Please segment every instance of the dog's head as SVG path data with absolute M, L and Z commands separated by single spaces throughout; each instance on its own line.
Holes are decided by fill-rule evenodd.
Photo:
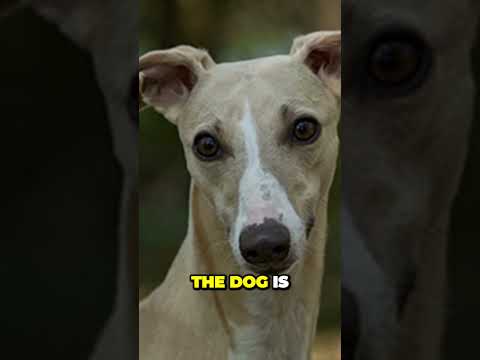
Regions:
M 468 130 L 473 108 L 473 84 L 470 61 L 470 53 L 473 42 L 475 16 L 469 0 L 444 2 L 426 1 L 420 6 L 415 2 L 398 3 L 390 0 L 381 10 L 375 0 L 349 0 L 344 3 L 346 37 L 343 81 L 347 87 L 344 92 L 342 132 L 343 144 L 342 154 L 344 162 L 342 182 L 346 191 L 341 200 L 347 202 L 363 235 L 370 239 L 370 248 L 385 271 L 395 281 L 402 281 L 403 272 L 415 262 L 417 243 L 446 220 L 444 216 L 452 201 L 466 148 Z M 459 22 L 460 18 L 465 19 L 465 23 Z M 436 11 L 437 7 L 446 11 Z
M 344 284 L 355 290 L 363 323 L 358 345 L 357 359 L 375 359 L 396 358 L 392 353 L 399 353 L 398 358 L 408 358 L 399 348 L 406 349 L 411 343 L 415 353 L 427 353 L 416 348 L 419 343 L 428 343 L 417 337 L 418 331 L 408 331 L 403 328 L 433 316 L 420 314 L 430 301 L 434 306 L 441 306 L 441 285 L 444 274 L 443 263 L 449 213 L 462 169 L 473 111 L 474 88 L 470 55 L 474 40 L 477 13 L 472 0 L 412 1 L 344 0 L 342 4 L 342 25 L 345 43 L 343 80 L 344 84 L 341 132 L 342 136 L 342 201 L 348 221 L 342 221 L 342 276 Z M 436 340 L 439 335 L 429 330 L 429 336 Z M 441 328 L 428 323 L 425 328 Z M 398 341 L 403 341 L 398 347 L 392 346 Z M 431 358 L 439 357 L 429 352 Z M 441 319 L 440 312 L 434 316 Z
M 340 111 L 340 48 L 341 38 L 339 32 L 319 32 L 295 39 L 291 54 L 235 63 L 215 64 L 206 51 L 184 46 L 162 51 L 154 51 L 140 57 L 140 91 L 143 101 L 157 110 L 177 126 L 184 148 L 188 169 L 196 185 L 205 195 L 225 229 L 236 261 L 245 269 L 261 273 L 285 271 L 301 259 L 314 223 L 318 204 L 326 207 L 327 195 L 334 173 L 338 149 L 337 128 Z

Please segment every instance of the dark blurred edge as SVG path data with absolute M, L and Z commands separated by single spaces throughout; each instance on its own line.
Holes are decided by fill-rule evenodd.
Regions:
M 480 227 L 478 217 L 480 202 L 480 141 L 480 25 L 477 30 L 477 38 L 472 60 L 474 69 L 476 89 L 476 112 L 471 128 L 469 149 L 462 178 L 452 211 L 451 230 L 448 253 L 449 259 L 449 295 L 448 318 L 446 338 L 447 340 L 446 359 L 464 359 L 477 358 L 479 349 L 478 338 L 480 323 L 480 281 L 478 277 L 480 273 Z
M 0 256 L 0 279 L 2 286 L 0 306 L 0 353 L 2 357 L 60 359 L 88 359 L 113 309 L 116 286 L 119 208 L 123 174 L 112 150 L 112 136 L 107 115 L 104 97 L 97 84 L 90 54 L 76 46 L 52 25 L 27 8 L 9 12 L 9 17 L 0 17 L 1 72 L 0 99 L 2 184 L 0 188 L 3 208 Z M 0 10 L 6 10 L 14 1 L 0 3 Z

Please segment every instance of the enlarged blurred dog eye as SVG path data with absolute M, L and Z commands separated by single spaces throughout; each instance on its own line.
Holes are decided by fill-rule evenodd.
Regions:
M 317 120 L 311 117 L 303 117 L 296 120 L 294 124 L 292 134 L 292 138 L 295 143 L 302 144 L 310 144 L 317 140 L 319 136 L 321 131 L 321 127 Z
M 200 160 L 207 161 L 211 161 L 219 158 L 221 154 L 221 149 L 220 145 L 218 141 L 214 136 L 207 133 L 201 133 L 196 136 L 194 140 L 193 149 L 195 154 Z
M 393 41 L 391 42 L 383 43 L 378 46 L 373 53 L 371 58 L 370 71 L 371 74 L 376 80 L 393 85 L 401 83 L 410 79 L 414 76 L 419 66 L 420 60 L 420 55 L 414 45 L 408 42 L 402 41 Z
M 379 40 L 375 42 L 371 50 L 368 61 L 368 72 L 370 77 L 376 84 L 382 88 L 398 89 L 409 90 L 418 86 L 423 82 L 429 69 L 431 60 L 431 54 L 428 48 L 425 44 L 418 36 L 405 32 L 390 34 L 384 34 Z

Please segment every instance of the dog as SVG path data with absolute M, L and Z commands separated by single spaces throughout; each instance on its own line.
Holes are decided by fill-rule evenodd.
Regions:
M 336 168 L 338 145 L 337 126 L 340 115 L 341 77 L 341 35 L 339 31 L 313 33 L 296 39 L 289 55 L 275 56 L 240 62 L 216 64 L 206 51 L 188 46 L 179 46 L 168 50 L 152 51 L 139 58 L 139 92 L 145 104 L 152 107 L 177 126 L 191 177 L 189 226 L 186 237 L 163 283 L 140 304 L 139 325 L 140 360 L 159 359 L 309 359 L 316 329 L 326 236 L 328 194 Z M 285 290 L 194 291 L 189 280 L 190 274 L 290 274 L 290 288 Z
M 374 0 L 347 0 L 342 3 L 342 27 L 345 35 L 343 114 L 341 126 L 342 148 L 342 285 L 350 294 L 351 311 L 345 311 L 353 320 L 344 322 L 356 327 L 345 331 L 351 334 L 349 344 L 354 344 L 352 360 L 441 359 L 446 305 L 446 262 L 450 212 L 462 171 L 468 143 L 469 128 L 473 115 L 474 86 L 472 73 L 471 52 L 474 42 L 478 8 L 474 1 L 427 1 L 422 3 L 389 1 L 380 3 Z

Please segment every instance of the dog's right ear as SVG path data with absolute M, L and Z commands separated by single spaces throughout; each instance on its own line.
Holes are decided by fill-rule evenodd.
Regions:
M 175 124 L 184 106 L 200 77 L 212 67 L 215 63 L 206 51 L 188 46 L 179 46 L 168 50 L 160 50 L 150 52 L 140 57 L 139 62 L 139 94 L 140 110 L 148 106 L 152 106 L 156 110 L 161 113 L 169 120 Z

